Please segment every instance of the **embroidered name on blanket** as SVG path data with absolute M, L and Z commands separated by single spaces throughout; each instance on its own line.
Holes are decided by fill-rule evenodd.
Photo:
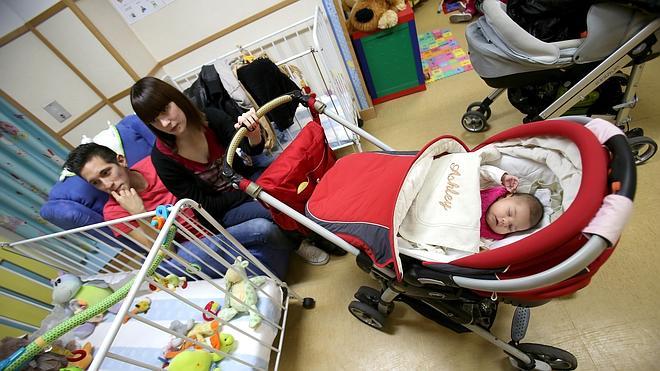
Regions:
M 421 244 L 436 245 L 473 253 L 479 252 L 479 221 L 481 213 L 479 185 L 479 175 L 480 157 L 473 153 L 448 154 L 433 160 L 421 188 L 402 223 L 399 233 L 407 240 Z

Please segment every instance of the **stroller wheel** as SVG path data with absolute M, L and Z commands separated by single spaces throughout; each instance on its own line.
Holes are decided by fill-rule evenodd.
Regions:
M 642 136 L 636 136 L 638 137 L 627 138 L 632 151 L 634 159 L 636 165 L 642 164 L 648 160 L 656 153 L 657 149 L 657 143 L 652 139 L 648 137 Z
M 303 298 L 303 308 L 307 309 L 311 309 L 315 307 L 315 299 L 310 297 L 307 297 Z
M 484 130 L 486 126 L 487 120 L 486 116 L 478 110 L 470 111 L 465 113 L 462 117 L 461 123 L 466 130 L 472 132 L 479 132 Z
M 573 370 L 577 368 L 577 360 L 574 355 L 564 350 L 554 347 L 542 344 L 528 343 L 520 343 L 516 347 L 521 351 L 526 353 L 535 359 L 543 362 L 550 366 L 554 370 Z
M 491 108 L 483 103 L 484 102 L 474 102 L 467 106 L 467 112 L 476 111 L 480 112 L 484 114 L 487 121 L 491 116 Z
M 376 309 L 368 305 L 368 304 L 357 301 L 352 301 L 349 305 L 349 311 L 358 319 L 362 322 L 374 328 L 378 329 L 382 329 L 385 323 L 385 316 Z
M 357 300 L 370 306 L 377 309 L 380 302 L 381 292 L 371 287 L 365 286 L 361 286 L 358 290 L 354 295 Z M 387 303 L 387 310 L 385 315 L 389 315 L 393 311 L 394 307 L 394 303 Z

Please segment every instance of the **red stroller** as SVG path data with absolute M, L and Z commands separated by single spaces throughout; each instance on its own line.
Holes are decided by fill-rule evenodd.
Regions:
M 233 177 L 235 185 L 275 210 L 278 222 L 286 229 L 311 230 L 356 256 L 358 266 L 380 282 L 380 289 L 361 286 L 348 310 L 363 323 L 378 329 L 382 328 L 396 301 L 404 302 L 428 318 L 457 332 L 474 332 L 500 348 L 508 355 L 513 366 L 525 370 L 576 369 L 578 360 L 569 352 L 546 345 L 521 342 L 526 333 L 531 307 L 542 305 L 554 298 L 570 294 L 588 285 L 591 278 L 612 253 L 631 210 L 636 181 L 634 161 L 624 133 L 606 121 L 587 118 L 566 118 L 514 127 L 494 136 L 472 150 L 452 136 L 437 137 L 417 153 L 395 151 L 372 136 L 329 111 L 312 97 L 293 92 L 266 105 L 256 113 L 261 116 L 279 104 L 295 99 L 314 110 L 325 114 L 380 147 L 382 152 L 352 154 L 335 162 L 326 144 L 319 124 L 311 121 L 304 129 L 302 145 L 296 139 L 255 183 L 241 178 L 231 171 L 235 146 L 245 134 L 246 128 L 240 128 L 228 151 L 226 175 Z M 564 151 L 578 171 L 562 178 L 574 181 L 560 182 L 564 212 L 556 220 L 531 234 L 498 248 L 475 254 L 440 258 L 405 247 L 398 231 L 412 202 L 410 183 L 419 183 L 420 165 L 426 159 L 434 161 L 452 153 L 470 152 L 485 153 L 496 148 L 506 152 L 518 142 L 527 149 L 542 143 L 550 145 L 545 139 L 557 141 L 549 154 L 538 155 L 538 148 L 533 149 L 536 157 L 549 159 L 546 164 L 550 170 L 559 174 L 555 162 L 552 153 Z M 511 341 L 507 343 L 490 332 L 500 301 L 517 306 L 512 324 Z M 307 166 L 283 180 L 289 189 L 278 189 L 278 174 L 291 174 L 299 163 Z M 289 206 L 277 199 L 278 194 L 302 196 Z M 317 148 L 306 147 L 315 141 Z

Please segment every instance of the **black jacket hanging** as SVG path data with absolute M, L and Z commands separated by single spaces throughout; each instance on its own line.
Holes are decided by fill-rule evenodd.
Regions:
M 269 101 L 282 95 L 300 89 L 292 80 L 279 70 L 279 69 L 269 58 L 257 58 L 252 62 L 237 69 L 237 77 L 258 105 L 262 106 Z M 279 130 L 283 130 L 289 127 L 293 124 L 293 119 L 298 103 L 296 102 L 290 102 L 274 109 L 266 116 L 276 125 Z
M 189 97 L 198 108 L 202 111 L 209 107 L 217 108 L 225 113 L 234 123 L 240 115 L 245 112 L 230 96 L 224 87 L 218 73 L 213 65 L 204 65 L 201 70 L 196 81 L 187 89 L 184 90 L 184 94 Z

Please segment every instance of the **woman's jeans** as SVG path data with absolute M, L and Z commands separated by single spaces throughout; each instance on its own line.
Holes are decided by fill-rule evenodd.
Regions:
M 288 267 L 289 256 L 294 247 L 294 243 L 284 233 L 270 218 L 270 214 L 262 205 L 255 201 L 249 201 L 229 211 L 222 219 L 221 223 L 232 236 L 237 240 L 271 271 L 279 278 L 283 279 Z M 213 278 L 217 278 L 227 270 L 226 266 L 207 254 L 203 249 L 192 242 L 188 241 L 182 244 L 185 248 L 179 248 L 178 254 L 189 262 L 197 264 L 203 272 Z M 203 238 L 204 244 L 220 255 L 231 265 L 234 261 L 236 256 L 241 255 L 225 237 L 220 235 Z M 260 275 L 264 273 L 252 264 L 248 268 L 248 275 Z M 182 264 L 174 260 L 170 262 L 176 267 L 183 268 Z M 223 247 L 230 255 L 225 252 L 212 240 L 218 241 L 217 244 Z

